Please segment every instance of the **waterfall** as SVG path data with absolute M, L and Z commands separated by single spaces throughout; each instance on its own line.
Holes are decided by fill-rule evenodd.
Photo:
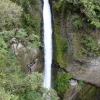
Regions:
M 51 18 L 51 14 L 49 0 L 44 0 L 43 11 L 43 17 L 44 31 L 44 87 L 49 89 L 51 86 L 51 71 L 52 57 L 52 31 Z

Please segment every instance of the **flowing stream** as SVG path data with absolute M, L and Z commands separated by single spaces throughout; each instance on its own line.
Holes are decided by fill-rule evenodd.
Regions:
M 43 11 L 43 17 L 44 31 L 44 87 L 49 89 L 51 86 L 51 71 L 52 57 L 52 26 L 51 21 L 52 23 L 51 18 L 51 14 L 49 0 L 44 0 Z

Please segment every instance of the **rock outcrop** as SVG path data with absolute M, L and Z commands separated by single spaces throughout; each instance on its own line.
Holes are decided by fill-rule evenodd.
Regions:
M 63 62 L 66 62 L 66 69 L 68 72 L 72 74 L 73 78 L 78 79 L 76 80 L 81 80 L 87 83 L 93 84 L 100 87 L 100 58 L 99 56 L 89 55 L 89 53 L 92 51 L 90 47 L 86 47 L 88 45 L 85 45 L 85 48 L 83 47 L 83 45 L 81 43 L 82 39 L 81 39 L 83 34 L 85 34 L 90 33 L 85 37 L 89 38 L 93 36 L 96 32 L 97 38 L 93 37 L 93 42 L 95 42 L 94 38 L 95 39 L 98 39 L 97 49 L 98 49 L 99 39 L 100 36 L 99 35 L 100 32 L 99 31 L 95 29 L 96 30 L 91 29 L 86 23 L 83 23 L 84 25 L 80 27 L 82 28 L 76 29 L 73 27 L 73 23 L 74 23 L 72 19 L 73 15 L 74 14 L 68 13 L 64 13 L 64 11 L 67 12 L 67 9 L 65 8 L 59 9 L 61 10 L 57 12 L 54 8 L 56 7 L 54 6 L 53 10 L 54 26 L 54 34 L 55 38 L 54 43 L 55 41 L 56 46 L 54 46 L 54 52 L 55 60 L 60 63 L 61 66 L 64 67 L 65 67 L 65 65 L 63 65 Z M 67 43 L 66 41 L 67 47 L 66 54 L 65 53 L 65 52 L 59 50 L 59 48 L 62 49 L 61 46 L 59 42 L 60 39 L 58 37 L 58 36 L 62 39 L 66 39 Z M 84 51 L 86 48 L 87 50 L 87 54 L 85 55 L 82 50 L 82 49 L 84 48 Z M 96 45 L 95 47 L 91 42 L 91 47 L 93 45 L 96 49 Z M 53 2 L 53 5 L 57 4 Z M 81 52 L 81 58 L 80 56 L 79 52 L 80 54 Z M 92 52 L 95 53 L 95 50 Z M 90 37 L 86 37 L 89 36 L 90 34 Z M 98 54 L 100 51 L 99 49 Z M 66 55 L 66 58 L 64 58 L 65 56 Z M 57 39 L 59 39 L 58 42 Z M 87 31 L 89 30 L 90 32 Z M 56 0 L 55 2 L 57 2 Z M 90 42 L 92 41 L 88 41 Z M 88 51 L 90 50 L 90 52 Z M 63 54 L 63 58 L 62 56 Z M 58 16 L 60 17 L 57 17 Z
M 77 61 L 73 60 L 72 63 L 69 64 L 67 68 L 67 69 L 72 75 L 75 79 L 84 81 L 84 82 L 93 84 L 100 87 L 100 57 L 97 57 L 93 58 L 86 58 L 85 61 Z
M 42 62 L 39 62 L 43 59 L 42 58 L 38 56 L 42 56 L 42 51 L 38 49 L 40 48 L 27 47 L 23 47 L 25 46 L 20 43 L 22 42 L 17 43 L 16 40 L 16 38 L 13 38 L 9 41 L 13 44 L 11 44 L 12 52 L 16 55 L 17 59 L 19 62 L 21 66 L 22 71 L 26 74 L 30 72 L 36 71 L 40 71 L 41 69 L 41 65 L 43 64 L 39 64 Z M 33 67 L 33 65 L 29 67 L 32 67 L 30 68 L 29 68 L 26 66 L 32 62 L 33 62 L 36 61 Z M 38 60 L 39 61 L 36 60 L 37 58 Z

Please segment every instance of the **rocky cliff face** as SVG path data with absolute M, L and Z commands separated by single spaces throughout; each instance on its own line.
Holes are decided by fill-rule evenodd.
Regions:
M 58 60 L 58 62 L 60 62 L 60 65 L 63 67 L 65 67 L 62 62 L 64 62 L 66 58 L 66 67 L 67 71 L 69 71 L 75 79 L 84 81 L 84 82 L 93 84 L 97 86 L 100 86 L 100 72 L 99 74 L 100 68 L 100 57 L 98 56 L 100 53 L 99 48 L 98 48 L 100 45 L 98 45 L 99 42 L 95 44 L 92 44 L 92 42 L 98 41 L 99 37 L 99 32 L 96 30 L 92 30 L 88 28 L 90 27 L 85 27 L 88 25 L 84 25 L 80 28 L 76 29 L 73 27 L 73 23 L 72 16 L 74 15 L 63 10 L 62 8 L 61 11 L 56 11 L 54 8 L 56 7 L 54 7 L 57 2 L 53 2 L 53 14 L 54 30 L 54 47 L 55 49 L 56 48 L 56 51 L 54 50 L 54 53 L 56 53 L 55 61 L 56 60 Z M 63 49 L 58 45 L 57 47 L 57 41 L 58 37 L 55 35 L 57 35 L 66 40 L 67 48 L 65 52 L 63 54 L 62 51 L 60 53 L 59 55 L 58 49 Z M 91 40 L 86 40 L 86 44 L 84 43 L 82 42 L 85 42 L 85 39 L 83 39 L 83 35 L 87 33 L 90 34 L 91 38 L 94 34 L 98 35 L 97 36 L 97 38 L 93 37 L 93 41 Z M 65 59 L 61 58 L 56 58 L 58 56 L 62 54 L 63 56 L 66 55 Z M 92 49 L 93 45 L 95 49 L 99 49 L 98 50 L 94 50 Z M 63 61 L 59 61 L 58 59 L 62 59 Z M 88 44 L 92 46 L 91 47 L 86 45 Z M 91 32 L 87 32 L 88 29 Z M 86 38 L 90 38 L 90 37 L 86 36 Z M 98 55 L 96 55 L 96 52 L 98 52 Z M 57 54 L 56 52 L 57 52 L 58 52 L 58 55 Z M 85 46 L 83 45 L 85 44 Z M 93 50 L 93 52 L 91 51 Z M 89 43 L 90 41 L 90 44 Z M 85 50 L 82 50 L 83 49 Z M 91 50 L 88 50 L 89 49 Z
M 82 23 L 82 26 L 78 28 L 73 27 L 73 22 L 74 24 L 73 17 L 74 13 L 71 12 L 66 10 L 67 9 L 63 7 L 59 9 L 57 0 L 53 1 L 52 2 L 52 11 L 53 17 L 54 35 L 54 60 L 58 62 L 60 66 L 66 69 L 72 76 L 74 78 L 78 80 L 81 80 L 87 84 L 88 83 L 92 85 L 86 85 L 86 87 L 80 91 L 79 95 L 78 93 L 76 99 L 68 99 L 68 98 L 65 100 L 89 100 L 88 98 L 90 98 L 90 100 L 95 100 L 91 98 L 93 97 L 94 99 L 99 98 L 98 96 L 96 97 L 96 93 L 98 93 L 99 89 L 98 89 L 94 86 L 100 87 L 100 51 L 100 47 L 99 43 L 100 35 L 99 29 L 93 28 L 92 28 L 86 23 Z M 88 95 L 85 99 L 85 93 L 85 91 Z M 66 48 L 65 49 L 64 39 L 66 44 L 67 44 Z M 81 91 L 83 93 L 84 91 L 84 94 L 81 95 Z M 57 8 L 58 6 L 58 10 Z M 100 99 L 96 99 L 98 100 Z M 66 95 L 65 96 L 66 98 Z
M 41 36 L 40 32 L 42 31 L 41 26 L 40 22 L 41 23 L 42 16 L 41 12 L 42 14 L 42 4 L 41 2 L 43 1 L 37 0 L 29 0 L 31 1 L 25 0 L 10 0 L 16 3 L 21 6 L 23 10 L 22 15 L 21 23 L 21 27 L 25 29 L 27 33 L 27 38 L 23 39 L 26 41 L 21 41 L 26 43 L 29 42 L 33 44 L 38 43 L 36 44 L 37 46 L 34 45 L 33 47 L 31 46 L 24 46 L 20 48 L 18 48 L 18 44 L 14 44 L 17 45 L 16 50 L 18 54 L 16 55 L 18 56 L 16 56 L 21 66 L 23 72 L 27 74 L 29 71 L 28 67 L 27 69 L 27 64 L 31 64 L 30 63 L 35 61 L 37 58 L 38 60 L 36 64 L 36 69 L 35 67 L 33 71 L 35 71 L 42 72 L 43 66 L 43 53 L 42 48 L 40 51 L 39 46 L 40 43 L 41 45 L 40 40 L 41 42 L 40 36 L 41 38 L 40 34 Z M 32 37 L 32 34 L 37 35 L 36 38 Z

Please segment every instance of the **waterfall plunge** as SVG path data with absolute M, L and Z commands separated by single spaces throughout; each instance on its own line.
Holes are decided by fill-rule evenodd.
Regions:
M 48 90 L 51 86 L 51 71 L 52 57 L 52 32 L 51 17 L 51 13 L 50 9 L 49 0 L 44 0 L 43 11 L 43 16 L 44 30 L 44 87 L 48 88 Z

